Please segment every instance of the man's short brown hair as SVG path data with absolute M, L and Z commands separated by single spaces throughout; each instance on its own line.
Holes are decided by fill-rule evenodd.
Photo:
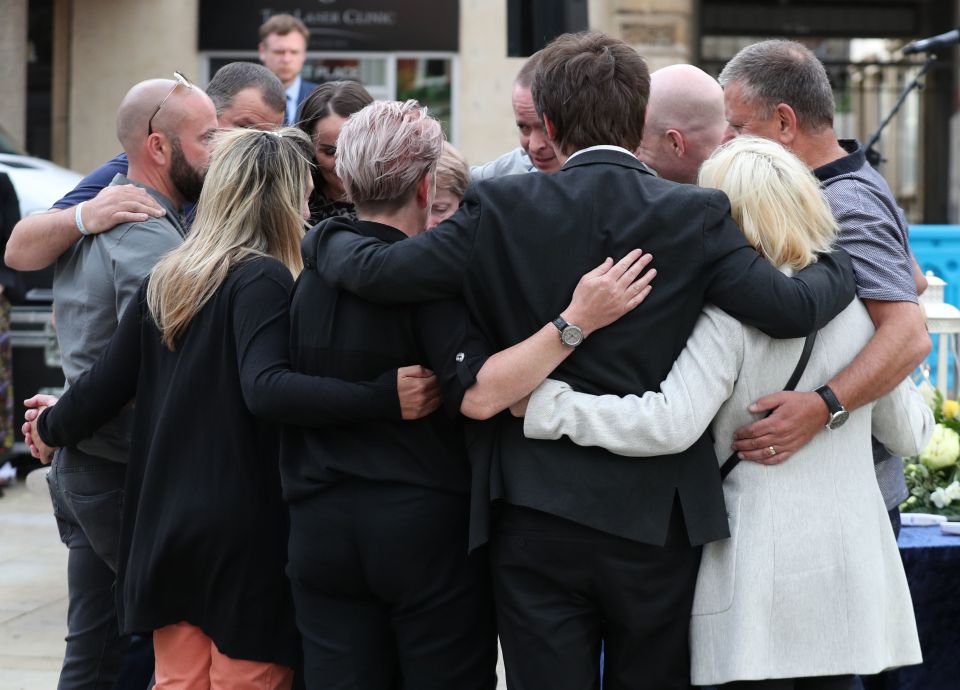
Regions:
M 554 126 L 554 138 L 561 151 L 567 155 L 590 146 L 613 143 L 633 152 L 640 143 L 650 88 L 649 71 L 643 58 L 626 43 L 599 32 L 561 35 L 541 51 L 539 68 L 535 72 L 531 89 L 534 103 L 541 118 L 548 117 Z
M 259 38 L 261 43 L 264 42 L 269 35 L 274 34 L 284 36 L 294 31 L 299 32 L 309 44 L 310 32 L 306 25 L 298 18 L 289 14 L 277 14 L 270 17 L 259 29 Z

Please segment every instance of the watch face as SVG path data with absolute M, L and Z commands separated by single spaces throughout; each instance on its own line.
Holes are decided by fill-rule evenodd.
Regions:
M 583 335 L 582 330 L 578 327 L 573 325 L 569 325 L 562 330 L 561 337 L 563 343 L 571 347 L 577 347 L 583 340 Z
M 849 411 L 843 409 L 833 414 L 832 414 L 828 425 L 830 429 L 836 429 L 843 425 L 847 420 L 849 416 Z

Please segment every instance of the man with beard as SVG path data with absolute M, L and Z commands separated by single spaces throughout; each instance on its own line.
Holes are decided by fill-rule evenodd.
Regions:
M 121 153 L 90 173 L 46 213 L 32 215 L 18 222 L 9 238 L 4 258 L 7 265 L 15 270 L 30 271 L 45 269 L 83 237 L 79 224 L 93 234 L 105 231 L 120 223 L 146 220 L 148 216 L 161 216 L 164 211 L 147 192 L 133 185 L 109 185 L 117 173 L 127 174 L 127 154 Z M 221 67 L 209 82 L 206 91 L 216 106 L 220 128 L 244 127 L 271 130 L 281 126 L 284 115 L 285 97 L 282 83 L 270 70 L 261 65 L 245 62 L 232 62 Z M 83 207 L 78 213 L 76 207 L 81 203 Z
M 145 191 L 166 212 L 162 216 L 124 223 L 98 235 L 90 235 L 77 242 L 57 260 L 53 288 L 63 370 L 70 384 L 94 364 L 112 337 L 122 313 L 159 257 L 182 243 L 185 233 L 180 214 L 184 204 L 197 202 L 209 156 L 210 143 L 219 125 L 212 99 L 185 80 L 150 80 L 135 85 L 123 99 L 117 114 L 117 134 L 129 161 L 127 175 L 117 174 L 110 185 L 133 185 Z M 129 410 L 101 427 L 91 439 L 57 452 L 47 479 L 62 540 L 68 548 L 68 635 L 59 688 L 113 687 L 129 639 L 119 636 L 113 592 L 130 431 Z

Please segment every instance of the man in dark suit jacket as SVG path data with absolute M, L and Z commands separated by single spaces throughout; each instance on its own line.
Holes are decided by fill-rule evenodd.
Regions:
M 319 85 L 302 79 L 301 72 L 305 61 L 310 32 L 304 23 L 298 18 L 288 14 L 277 14 L 270 17 L 259 29 L 260 42 L 258 49 L 259 60 L 280 79 L 286 92 L 287 103 L 284 124 L 295 124 L 297 111 L 303 102 Z
M 514 175 L 478 183 L 468 191 L 460 212 L 428 233 L 390 245 L 329 227 L 323 232 L 318 253 L 320 272 L 327 280 L 375 301 L 398 302 L 462 294 L 478 326 L 496 350 L 511 346 L 553 320 L 563 341 L 579 350 L 551 375 L 584 392 L 623 394 L 656 390 L 684 345 L 706 300 L 776 337 L 800 337 L 822 326 L 853 298 L 853 274 L 846 254 L 831 255 L 789 279 L 756 254 L 729 215 L 729 202 L 721 192 L 659 180 L 631 154 L 640 141 L 649 86 L 647 66 L 630 46 L 600 33 L 563 35 L 546 48 L 533 83 L 534 101 L 563 166 L 555 175 Z M 500 630 L 510 688 L 524 690 L 599 688 L 600 640 L 606 645 L 605 688 L 621 690 L 684 688 L 689 687 L 688 627 L 701 544 L 729 536 L 717 462 L 707 435 L 682 454 L 639 461 L 563 441 L 545 442 L 524 439 L 522 421 L 503 414 L 488 423 L 489 472 L 475 472 L 485 485 L 473 494 L 497 503 L 491 550 Z M 652 253 L 659 273 L 646 303 L 581 344 L 575 326 L 556 319 L 581 275 L 607 257 L 620 257 L 636 247 Z

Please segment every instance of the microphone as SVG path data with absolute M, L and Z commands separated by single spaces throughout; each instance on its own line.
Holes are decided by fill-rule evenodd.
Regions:
M 907 55 L 921 53 L 933 52 L 956 43 L 960 42 L 960 28 L 931 37 L 915 41 L 906 46 L 902 50 L 902 54 Z

